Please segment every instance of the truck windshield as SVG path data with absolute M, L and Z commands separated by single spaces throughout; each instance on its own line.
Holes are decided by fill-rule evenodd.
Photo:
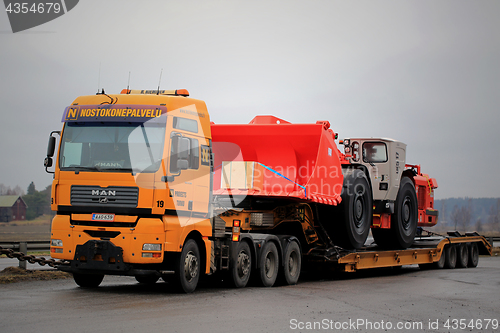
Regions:
M 59 165 L 61 170 L 76 170 L 101 172 L 156 172 L 161 164 L 164 144 L 166 117 L 161 117 L 145 122 L 67 122 L 63 132 Z

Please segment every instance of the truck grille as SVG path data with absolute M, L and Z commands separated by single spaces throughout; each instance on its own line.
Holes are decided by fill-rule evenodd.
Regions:
M 138 187 L 121 187 L 113 186 L 107 187 L 76 185 L 71 186 L 71 205 L 76 206 L 116 207 L 134 208 L 137 207 L 139 190 Z

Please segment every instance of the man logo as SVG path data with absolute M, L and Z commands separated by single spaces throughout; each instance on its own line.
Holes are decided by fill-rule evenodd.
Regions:
M 116 190 L 107 190 L 109 191 L 103 190 L 92 190 L 92 196 L 116 196 Z
M 108 198 L 106 197 L 101 197 L 99 200 L 99 201 L 101 204 L 105 204 L 108 203 Z

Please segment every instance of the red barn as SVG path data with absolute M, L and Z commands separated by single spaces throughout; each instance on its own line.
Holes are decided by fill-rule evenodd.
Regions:
M 8 222 L 14 220 L 26 220 L 26 215 L 27 205 L 22 198 L 18 195 L 7 195 L 3 196 L 0 196 L 0 222 Z

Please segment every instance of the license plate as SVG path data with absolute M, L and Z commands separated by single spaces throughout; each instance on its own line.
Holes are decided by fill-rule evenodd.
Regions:
M 116 214 L 107 214 L 93 213 L 92 216 L 92 220 L 97 221 L 114 221 L 115 215 Z

